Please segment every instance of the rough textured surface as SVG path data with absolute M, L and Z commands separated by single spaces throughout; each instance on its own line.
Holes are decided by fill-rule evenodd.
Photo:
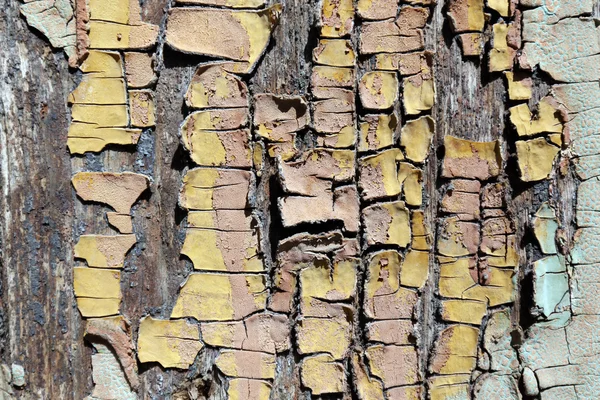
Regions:
M 2 397 L 32 398 L 265 399 L 379 399 L 598 398 L 596 346 L 590 333 L 598 329 L 598 195 L 598 34 L 592 16 L 598 16 L 592 0 L 473 0 L 431 1 L 327 0 L 321 3 L 287 0 L 279 7 L 257 1 L 144 2 L 112 0 L 106 3 L 44 1 L 5 5 L 0 22 L 1 65 L 0 104 L 2 295 Z M 25 26 L 26 22 L 79 61 L 81 72 L 68 71 L 63 54 L 53 53 Z M 210 14 L 212 40 L 192 39 L 203 27 L 183 20 Z M 108 172 L 108 182 L 82 190 L 75 177 Z M 93 336 L 91 325 L 121 317 L 126 327 Z M 122 185 L 122 172 L 135 172 L 141 181 Z M 169 349 L 147 357 L 148 344 Z M 132 365 L 133 356 L 140 360 L 139 372 Z M 76 306 L 88 324 L 84 343 L 84 325 Z M 147 330 L 149 320 L 162 328 Z

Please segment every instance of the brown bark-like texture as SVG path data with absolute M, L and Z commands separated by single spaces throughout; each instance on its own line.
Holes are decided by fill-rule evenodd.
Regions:
M 598 64 L 600 44 L 595 21 L 599 5 L 594 0 L 171 0 L 92 0 L 86 1 L 30 0 L 2 4 L 0 35 L 0 399 L 161 399 L 260 400 L 315 399 L 372 400 L 599 399 L 597 332 L 600 328 L 598 224 L 600 99 Z

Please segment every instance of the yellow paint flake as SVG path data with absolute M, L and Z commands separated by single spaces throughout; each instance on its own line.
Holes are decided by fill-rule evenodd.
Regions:
M 432 53 L 425 51 L 420 52 L 402 53 L 379 53 L 375 55 L 376 70 L 394 70 L 399 72 L 401 76 L 415 75 L 421 72 L 427 74 L 431 74 L 431 63 Z
M 69 126 L 67 145 L 71 154 L 83 154 L 87 152 L 99 152 L 109 145 L 118 145 L 129 146 L 137 144 L 142 131 L 138 129 L 114 128 L 98 127 L 94 124 L 80 123 L 74 122 Z
M 227 394 L 229 400 L 269 400 L 272 388 L 271 384 L 266 381 L 242 378 L 230 379 Z
M 373 155 L 364 157 L 359 160 L 359 168 L 361 175 L 359 182 L 359 186 L 362 190 L 362 198 L 369 199 L 390 196 L 395 196 L 401 193 L 402 187 L 402 182 L 399 178 L 398 173 L 398 169 L 399 161 L 405 159 L 400 149 L 392 148 Z
M 342 39 L 321 39 L 316 47 L 313 51 L 313 59 L 315 63 L 337 67 L 350 67 L 354 66 L 355 60 L 355 54 L 350 41 Z
M 160 320 L 149 317 L 143 317 L 140 322 L 137 346 L 139 360 L 143 363 L 148 362 L 158 362 L 165 368 L 174 368 L 187 369 L 194 361 L 199 351 L 204 347 L 200 340 L 198 327 L 183 320 Z
M 442 171 L 442 177 L 453 178 L 458 177 L 463 178 L 485 180 L 499 175 L 502 164 L 502 157 L 500 151 L 500 146 L 498 141 L 488 142 L 476 142 L 462 139 L 448 135 L 445 135 L 444 140 L 445 154 Z
M 225 271 L 240 272 L 260 272 L 265 269 L 259 254 L 257 233 L 249 230 L 245 231 L 226 230 L 228 228 L 216 227 L 217 228 L 188 229 L 181 253 L 187 256 L 192 261 L 195 270 Z
M 334 261 L 333 268 L 326 264 L 315 264 L 304 269 L 300 273 L 301 297 L 308 302 L 310 298 L 325 299 L 332 301 L 343 301 L 351 299 L 356 294 L 357 275 L 358 261 L 351 259 Z M 309 307 L 308 303 L 304 308 Z M 304 310 L 305 313 L 309 310 Z
M 135 25 L 141 22 L 140 13 L 140 9 L 139 2 L 135 0 L 88 0 L 87 4 L 90 15 L 90 20 L 107 21 L 125 24 Z
M 198 129 L 194 126 L 183 124 L 181 131 L 181 137 L 185 148 L 189 150 L 191 159 L 197 164 L 203 166 L 227 166 L 245 168 L 251 167 L 252 163 L 252 154 L 250 146 L 250 133 L 248 129 L 231 131 L 215 131 Z
M 98 77 L 93 74 L 84 74 L 80 83 L 68 97 L 69 104 L 102 104 L 111 105 L 126 104 L 125 82 L 123 78 L 108 78 Z
M 303 386 L 311 390 L 312 395 L 317 395 L 329 393 L 340 393 L 344 391 L 345 385 L 345 371 L 342 363 L 337 362 L 329 355 L 324 354 L 304 358 L 300 370 L 300 377 Z
M 433 136 L 435 129 L 435 121 L 429 116 L 424 116 L 414 120 L 408 121 L 403 127 L 401 131 L 401 146 L 404 147 L 407 159 L 419 163 L 423 163 L 426 159 L 429 153 Z
M 359 85 L 359 93 L 362 105 L 366 108 L 379 110 L 391 108 L 398 98 L 398 90 L 399 84 L 396 72 L 380 71 L 366 72 L 361 78 Z
M 444 400 L 456 398 L 461 399 L 467 399 L 471 392 L 470 384 L 459 384 L 461 385 L 456 385 L 436 387 L 431 389 L 429 393 L 431 400 Z
M 394 244 L 404 248 L 410 243 L 411 236 L 409 222 L 409 213 L 404 202 L 393 202 L 391 203 L 383 203 L 365 208 L 363 214 L 363 218 L 365 225 L 368 245 L 381 244 Z
M 327 87 L 351 87 L 354 85 L 355 77 L 355 70 L 352 68 L 347 68 L 324 66 L 318 66 L 313 67 L 311 82 L 312 86 Z
M 509 0 L 487 0 L 487 3 L 488 7 L 498 12 L 502 17 L 506 17 L 510 16 L 510 13 Z
M 526 182 L 533 182 L 546 179 L 551 174 L 555 158 L 561 149 L 553 144 L 548 142 L 545 138 L 537 138 L 526 141 L 517 141 L 516 145 L 518 162 L 522 180 Z
M 430 370 L 434 373 L 446 375 L 471 373 L 475 366 L 479 333 L 479 328 L 458 324 L 448 327 L 442 331 L 437 339 L 433 357 L 430 366 Z
M 86 74 L 93 75 L 94 77 L 111 78 L 119 78 L 123 77 L 123 66 L 119 52 L 98 51 L 90 50 L 88 54 L 87 58 L 83 61 L 79 69 Z
M 72 179 L 72 183 L 79 197 L 86 201 L 93 201 L 107 204 L 120 214 L 129 214 L 132 206 L 143 192 L 149 187 L 149 179 L 145 175 L 127 172 L 123 173 L 99 172 L 79 172 L 74 175 Z
M 402 185 L 402 189 L 406 204 L 413 206 L 420 206 L 422 203 L 422 193 L 423 189 L 422 182 L 422 170 L 409 163 L 401 162 L 398 174 L 398 180 Z
M 489 70 L 492 72 L 496 72 L 509 70 L 512 68 L 514 59 L 516 52 L 514 49 L 508 46 L 507 37 L 509 28 L 508 25 L 502 22 L 503 23 L 497 23 L 493 25 L 493 47 L 490 52 L 489 57 Z
M 251 71 L 268 45 L 272 31 L 277 24 L 281 10 L 281 5 L 277 4 L 269 8 L 258 11 L 239 11 L 211 8 L 173 8 L 168 18 L 166 30 L 166 43 L 175 49 L 187 53 L 197 54 L 247 63 L 247 70 L 242 72 L 247 73 Z
M 369 373 L 365 367 L 358 354 L 354 353 L 352 357 L 352 369 L 355 379 L 354 383 L 356 386 L 357 393 L 360 400 L 379 400 L 384 398 L 383 389 L 382 384 L 377 380 L 370 377 Z
M 481 325 L 482 320 L 487 311 L 486 303 L 480 301 L 458 300 L 444 300 L 442 303 L 442 307 L 441 314 L 444 321 L 463 323 L 477 325 Z
M 382 20 L 391 18 L 395 18 L 398 6 L 398 0 L 359 0 L 357 3 L 357 13 L 362 19 L 373 20 Z
M 365 122 L 360 122 L 360 137 L 358 150 L 360 151 L 377 150 L 394 145 L 394 136 L 398 123 L 398 119 L 395 113 L 391 114 L 369 115 L 365 116 Z
M 321 37 L 342 37 L 351 33 L 354 25 L 354 6 L 352 0 L 324 0 L 322 4 L 321 19 Z
M 526 75 L 522 73 L 517 73 L 506 71 L 504 74 L 506 78 L 508 86 L 508 95 L 510 100 L 529 100 L 532 95 L 532 90 L 533 82 L 530 76 Z
M 131 25 L 102 21 L 90 21 L 89 39 L 90 49 L 108 49 L 121 50 L 132 49 L 141 50 L 150 48 L 155 44 L 158 36 L 159 30 L 158 26 L 149 24 Z
M 515 274 L 513 270 L 504 268 L 490 267 L 490 275 L 488 284 L 484 286 L 479 285 L 473 278 L 470 272 L 470 268 L 477 268 L 471 264 L 470 259 L 462 258 L 455 261 L 450 261 L 441 265 L 439 284 L 439 292 L 442 297 L 458 299 L 478 300 L 487 304 L 491 307 L 509 303 L 513 301 L 514 289 L 514 283 L 513 279 Z
M 550 97 L 546 97 L 539 101 L 537 115 L 534 117 L 529 107 L 526 103 L 513 107 L 509 109 L 511 122 L 516 128 L 519 137 L 530 136 L 541 133 L 562 133 L 563 129 L 563 125 L 559 116 L 559 112 L 553 101 Z
M 387 292 L 394 292 L 398 290 L 400 286 L 400 273 L 402 260 L 401 256 L 398 252 L 389 250 L 377 253 L 369 261 L 368 277 L 365 286 L 365 295 L 367 299 L 373 298 L 382 291 Z
M 185 96 L 186 103 L 189 107 L 197 109 L 212 108 L 236 107 L 237 108 L 248 107 L 248 91 L 245 83 L 238 77 L 228 72 L 224 69 L 222 64 L 201 64 L 195 72 Z
M 212 5 L 215 6 L 222 6 L 234 8 L 260 8 L 266 4 L 265 0 L 176 0 L 176 3 L 188 5 L 186 4 Z
M 250 187 L 251 176 L 250 172 L 241 170 L 210 168 L 197 168 L 188 171 L 183 179 L 183 185 L 180 194 L 179 203 L 184 209 L 201 210 L 234 209 L 245 209 L 247 204 L 247 200 Z
M 129 90 L 129 107 L 131 119 L 131 125 L 135 127 L 147 128 L 155 125 L 155 109 L 153 92 L 149 90 Z
M 119 307 L 121 299 L 120 278 L 120 272 L 115 270 L 79 267 L 73 268 L 73 285 L 78 307 L 83 317 L 101 317 L 119 314 Z
M 267 296 L 264 276 L 240 274 L 230 275 L 207 273 L 192 273 L 181 287 L 180 292 L 172 313 L 171 318 L 193 317 L 200 321 L 215 321 L 238 320 L 243 318 L 254 312 L 264 309 L 266 305 Z
M 412 249 L 407 252 L 401 268 L 400 280 L 402 285 L 415 288 L 422 288 L 428 279 L 429 273 L 429 253 L 424 251 L 417 251 Z
M 104 268 L 123 268 L 125 255 L 132 248 L 136 242 L 136 236 L 132 234 L 130 235 L 115 235 L 111 236 L 95 235 L 82 235 L 77 243 L 74 247 L 74 258 L 85 259 L 89 267 Z
M 348 319 L 353 317 L 341 315 L 343 316 L 332 318 L 323 318 L 303 317 L 297 324 L 295 328 L 297 336 L 298 354 L 305 355 L 319 353 L 328 353 L 336 360 L 342 360 L 348 351 L 351 340 L 351 323 Z
M 108 105 L 86 104 L 73 104 L 71 108 L 71 116 L 73 121 L 78 128 L 72 129 L 75 134 L 77 130 L 82 131 L 93 131 L 101 127 L 124 127 L 128 125 L 128 115 L 126 105 Z M 81 122 L 93 127 L 87 129 L 76 123 Z
M 245 351 L 241 350 L 222 350 L 215 360 L 215 365 L 225 376 L 255 379 L 274 379 L 275 375 L 275 355 L 266 353 Z
M 421 74 L 423 73 L 404 79 L 403 84 L 403 103 L 406 114 L 411 115 L 415 115 L 421 112 L 430 110 L 434 106 L 435 96 L 434 81 L 430 74 Z

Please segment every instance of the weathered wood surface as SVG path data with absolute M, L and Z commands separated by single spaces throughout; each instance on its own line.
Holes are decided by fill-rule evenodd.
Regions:
M 187 113 L 182 99 L 201 57 L 183 55 L 159 44 L 159 78 L 156 88 L 157 110 L 156 129 L 144 131 L 135 152 L 110 149 L 98 154 L 71 158 L 65 146 L 69 119 L 66 97 L 75 87 L 80 75 L 69 70 L 62 53 L 50 49 L 42 37 L 33 33 L 19 14 L 19 3 L 4 1 L 0 22 L 0 172 L 2 217 L 0 221 L 2 277 L 0 343 L 3 363 L 25 366 L 27 385 L 15 392 L 21 398 L 85 398 L 93 388 L 90 356 L 93 350 L 83 340 L 83 324 L 72 292 L 73 246 L 82 232 L 110 233 L 102 212 L 103 206 L 79 202 L 69 181 L 77 171 L 133 171 L 148 175 L 152 180 L 150 189 L 134 207 L 134 225 L 138 243 L 127 258 L 121 285 L 123 296 L 122 308 L 135 333 L 142 315 L 169 318 L 180 286 L 192 269 L 191 263 L 179 255 L 185 234 L 182 223 L 185 213 L 176 203 L 184 172 L 192 165 L 178 138 L 179 125 Z M 438 183 L 443 140 L 446 134 L 480 142 L 500 139 L 512 190 L 508 213 L 515 219 L 522 266 L 540 257 L 529 243 L 526 221 L 548 197 L 548 181 L 532 185 L 519 183 L 513 145 L 516 134 L 507 124 L 507 104 L 503 74 L 487 72 L 486 60 L 465 60 L 444 16 L 446 3 L 440 0 L 428 23 L 425 42 L 434 53 L 436 100 L 432 115 L 438 125 L 425 177 L 427 219 L 434 228 L 441 196 Z M 307 94 L 313 49 L 317 39 L 318 1 L 283 0 L 283 13 L 268 50 L 250 81 L 252 93 Z M 205 371 L 215 354 L 207 350 L 189 371 L 165 370 L 155 364 L 141 366 L 140 398 L 161 399 L 180 393 L 177 398 L 224 398 L 223 392 Z M 432 262 L 429 282 L 421 298 L 422 350 L 420 357 L 424 370 L 435 339 L 437 308 L 435 293 L 439 270 Z M 301 392 L 293 355 L 278 359 L 282 371 L 274 385 L 272 399 L 310 398 Z M 560 216 L 567 238 L 572 238 L 575 183 L 570 177 L 553 182 L 552 198 L 561 202 Z M 526 328 L 532 323 L 527 313 L 531 294 L 527 285 L 518 287 L 514 318 L 515 327 Z M 164 26 L 168 1 L 154 0 L 143 3 L 143 20 Z M 535 75 L 536 89 L 530 106 L 547 94 L 546 75 Z M 264 227 L 272 241 L 282 239 L 285 232 L 270 232 Z M 527 283 L 529 268 L 521 268 L 519 278 Z M 267 214 L 272 200 L 265 197 L 261 208 Z M 262 184 L 268 189 L 268 173 Z

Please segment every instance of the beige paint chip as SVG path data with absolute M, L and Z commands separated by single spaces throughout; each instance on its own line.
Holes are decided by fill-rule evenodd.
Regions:
M 289 139 L 289 135 L 305 128 L 310 122 L 310 115 L 307 102 L 304 97 L 298 96 L 283 96 L 264 93 L 254 95 L 254 103 L 255 111 L 253 117 L 253 125 L 257 134 L 262 137 L 270 141 L 279 142 L 285 141 Z
M 101 317 L 115 315 L 119 313 L 119 306 L 122 298 L 120 286 L 120 271 L 107 269 L 76 267 L 73 270 L 74 281 L 73 286 L 79 309 L 83 317 Z
M 124 264 L 124 260 L 127 253 L 136 243 L 136 238 L 134 234 L 128 235 L 114 235 L 110 236 L 98 235 L 82 235 L 77 243 L 74 247 L 74 257 L 85 260 L 89 267 L 102 268 L 123 268 Z
M 398 124 L 398 116 L 393 112 L 392 114 L 386 114 L 366 115 L 362 118 L 363 122 L 360 123 L 360 133 L 358 149 L 360 151 L 378 150 L 387 147 L 392 146 L 395 142 L 394 138 Z
M 414 51 L 423 50 L 424 46 L 424 42 L 422 29 L 408 29 L 408 31 L 399 26 L 397 22 L 391 21 L 380 21 L 376 22 L 367 22 L 362 24 L 360 32 L 360 39 L 359 46 L 360 54 L 365 55 L 381 53 L 406 53 Z
M 271 392 L 272 386 L 269 382 L 260 380 L 241 378 L 230 379 L 227 391 L 228 400 L 269 400 Z
M 311 87 L 329 87 L 352 88 L 355 81 L 355 70 L 352 68 L 348 68 L 325 66 L 314 66 L 312 71 L 311 80 Z
M 253 176 L 251 172 L 242 170 L 213 168 L 196 168 L 188 171 L 184 177 L 179 199 L 179 203 L 182 208 L 192 210 L 247 209 L 248 197 L 252 186 Z
M 211 346 L 228 348 L 273 354 L 280 353 L 289 350 L 291 346 L 290 339 L 290 327 L 288 317 L 284 315 L 262 313 L 260 314 L 254 314 L 242 321 L 224 322 L 213 322 L 203 323 L 200 325 L 203 339 L 205 343 Z
M 250 132 L 246 129 L 241 130 L 223 131 L 208 130 L 196 129 L 194 125 L 182 125 L 181 133 L 181 137 L 185 148 L 189 151 L 191 160 L 199 166 L 222 166 L 242 168 L 250 168 L 252 165 L 252 150 L 250 146 Z
M 354 26 L 354 6 L 352 0 L 323 0 L 321 12 L 321 36 L 324 37 L 333 37 L 331 38 L 342 37 L 351 34 Z
M 107 212 L 107 217 L 108 223 L 120 233 L 125 234 L 129 234 L 133 233 L 132 218 L 129 214 L 122 214 L 115 212 Z
M 366 353 L 370 368 L 372 374 L 377 377 L 383 382 L 384 388 L 388 388 L 396 386 L 414 384 L 418 382 L 418 370 L 417 351 L 414 346 L 377 345 L 366 348 Z
M 79 197 L 86 201 L 92 201 L 107 204 L 120 214 L 129 214 L 132 206 L 143 192 L 149 187 L 149 178 L 141 174 L 127 172 L 123 173 L 97 172 L 79 172 L 74 175 L 72 179 L 72 183 Z
M 265 308 L 267 297 L 265 276 L 256 274 L 226 274 L 204 273 L 192 273 L 182 285 L 172 313 L 170 318 L 192 317 L 200 321 L 223 321 L 240 320 L 255 312 Z
M 447 14 L 454 32 L 458 33 L 472 31 L 482 32 L 485 24 L 484 7 L 484 0 L 451 0 L 448 6 L 448 10 Z
M 138 352 L 138 357 L 141 363 L 152 362 L 158 362 L 165 368 L 174 368 L 187 369 L 194 361 L 199 351 L 203 348 L 203 344 L 200 339 L 198 327 L 183 320 L 161 320 L 150 317 L 145 317 L 140 320 L 137 348 Z
M 246 84 L 238 77 L 226 71 L 221 63 L 213 63 L 211 64 L 201 64 L 195 72 L 185 96 L 186 104 L 190 107 L 195 109 L 212 108 L 233 108 L 248 107 L 248 90 Z
M 379 110 L 391 108 L 398 99 L 398 92 L 399 84 L 396 72 L 378 71 L 374 72 L 368 72 L 362 76 L 358 86 L 361 103 L 366 109 L 375 109 Z
M 275 376 L 275 356 L 272 354 L 239 350 L 222 350 L 215 360 L 215 365 L 225 376 L 254 379 L 267 379 L 272 380 Z
M 365 230 L 366 243 L 371 246 L 378 244 L 394 244 L 404 248 L 410 243 L 411 231 L 409 221 L 409 213 L 404 202 L 398 201 L 395 202 L 375 204 L 364 209 L 362 217 Z
M 420 72 L 427 73 L 427 74 L 431 73 L 432 53 L 427 51 L 416 51 L 418 52 L 404 53 L 379 53 L 375 55 L 375 59 L 376 69 L 381 70 L 394 70 L 399 72 L 401 76 L 407 76 L 414 75 Z
M 155 70 L 155 60 L 153 55 L 142 52 L 125 52 L 125 72 L 128 88 L 143 88 L 154 84 L 157 78 Z
M 500 150 L 500 145 L 498 141 L 488 142 L 475 142 L 447 135 L 444 137 L 445 155 L 442 170 L 442 176 L 448 178 L 454 178 L 458 177 L 463 178 L 485 180 L 499 175 L 502 164 L 502 160 Z
M 156 122 L 154 98 L 153 91 L 147 90 L 129 90 L 129 107 L 131 122 L 131 126 L 141 128 L 153 127 Z
M 270 39 L 271 34 L 277 23 L 282 9 L 280 3 L 269 8 L 258 11 L 237 11 L 213 8 L 173 8 L 167 21 L 166 34 L 166 43 L 173 48 L 186 53 L 197 54 L 248 63 L 246 73 L 253 70 L 258 60 L 265 51 Z

